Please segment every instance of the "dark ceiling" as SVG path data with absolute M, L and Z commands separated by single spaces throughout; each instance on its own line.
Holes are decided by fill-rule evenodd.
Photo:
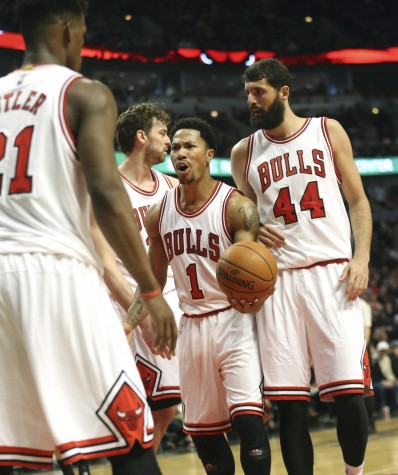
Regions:
M 344 48 L 384 48 L 398 45 L 398 17 L 396 0 L 316 0 L 238 0 L 176 0 L 168 2 L 161 0 L 91 0 L 87 21 L 89 29 L 85 43 L 90 46 L 104 46 L 112 50 L 141 51 L 160 51 L 182 47 L 196 47 L 204 49 L 235 50 L 270 50 L 282 54 L 292 54 L 313 53 Z M 0 29 L 7 31 L 18 31 L 18 26 L 13 12 L 15 0 L 2 0 L 0 6 Z

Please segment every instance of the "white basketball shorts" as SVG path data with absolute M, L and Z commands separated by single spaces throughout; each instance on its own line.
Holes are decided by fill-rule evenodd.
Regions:
M 228 309 L 207 317 L 181 317 L 178 353 L 180 369 L 181 393 L 184 417 L 184 431 L 191 435 L 211 435 L 223 433 L 231 430 L 231 420 L 240 415 L 253 414 L 262 417 L 263 409 L 261 388 L 262 384 L 262 374 L 254 315 L 242 314 L 233 309 Z
M 332 401 L 334 396 L 350 393 L 371 393 L 370 373 L 365 346 L 363 323 L 358 301 L 348 301 L 345 295 L 346 282 L 338 282 L 346 263 L 332 263 L 296 270 L 286 270 L 279 272 L 275 293 L 264 302 L 263 309 L 256 315 L 264 377 L 264 397 L 268 399 L 299 399 L 310 400 L 310 371 L 313 366 L 321 400 Z
M 21 254 L 17 255 L 1 255 L 0 268 L 0 463 L 25 467 L 52 468 L 52 453 L 57 449 L 62 459 L 68 462 L 127 453 L 137 440 L 144 447 L 152 446 L 153 422 L 139 374 L 133 359 L 121 324 L 114 310 L 101 275 L 96 269 L 74 259 L 40 254 Z

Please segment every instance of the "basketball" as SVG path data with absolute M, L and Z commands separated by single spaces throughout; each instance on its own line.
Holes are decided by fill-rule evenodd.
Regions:
M 257 298 L 261 300 L 269 294 L 275 285 L 277 277 L 277 265 L 275 257 L 269 249 L 261 243 L 249 241 L 242 241 L 234 244 L 227 248 L 221 255 L 216 267 L 216 277 L 221 290 L 230 298 L 237 299 L 244 299 L 251 301 Z

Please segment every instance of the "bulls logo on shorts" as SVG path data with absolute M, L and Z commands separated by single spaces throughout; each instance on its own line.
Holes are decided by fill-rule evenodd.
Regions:
M 117 389 L 114 394 L 107 408 L 104 412 L 105 417 L 110 420 L 115 427 L 117 431 L 123 435 L 130 445 L 135 442 L 136 439 L 140 440 L 145 431 L 145 402 L 128 382 L 124 381 Z
M 141 377 L 147 396 L 151 396 L 155 393 L 159 386 L 160 376 L 161 371 L 156 367 L 146 360 L 137 354 L 136 357 L 136 362 L 137 368 Z

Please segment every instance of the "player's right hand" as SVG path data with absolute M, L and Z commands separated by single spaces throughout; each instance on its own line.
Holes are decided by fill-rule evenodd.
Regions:
M 253 314 L 258 312 L 261 308 L 264 301 L 264 300 L 259 301 L 258 299 L 254 299 L 254 300 L 250 302 L 245 299 L 232 299 L 228 298 L 228 300 L 232 307 L 239 312 L 245 314 Z
M 155 327 L 154 347 L 159 354 L 163 353 L 171 356 L 175 355 L 175 351 L 178 333 L 173 313 L 171 309 L 165 300 L 162 294 L 152 298 L 144 300 L 144 305 L 152 318 L 152 323 L 154 323 Z
M 269 248 L 279 248 L 286 244 L 285 236 L 283 232 L 274 225 L 270 224 L 266 224 L 259 227 L 258 240 L 260 242 Z
M 273 287 L 266 296 L 261 299 L 255 299 L 251 301 L 244 299 L 234 299 L 228 298 L 229 302 L 233 308 L 241 313 L 255 314 L 255 313 L 259 312 L 262 307 L 264 303 L 275 291 L 275 287 Z

